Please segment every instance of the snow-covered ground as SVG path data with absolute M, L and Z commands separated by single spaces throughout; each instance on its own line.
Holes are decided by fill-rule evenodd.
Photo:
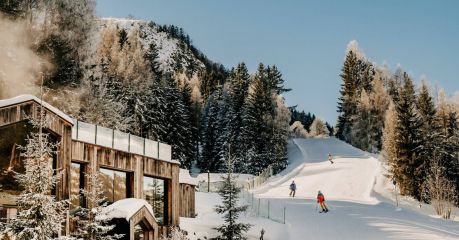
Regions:
M 253 190 L 255 196 L 270 201 L 272 209 L 286 207 L 286 221 L 285 225 L 265 219 L 252 217 L 248 214 L 240 219 L 254 225 L 248 235 L 250 239 L 258 239 L 261 227 L 266 230 L 265 239 L 291 239 L 295 240 L 320 239 L 459 239 L 459 221 L 445 220 L 435 217 L 430 206 L 424 205 L 420 208 L 417 202 L 408 198 L 401 198 L 400 208 L 396 206 L 393 186 L 384 175 L 385 171 L 380 161 L 369 154 L 336 139 L 295 139 L 289 143 L 289 164 L 288 168 L 258 188 Z M 218 195 L 214 194 L 198 193 L 196 201 L 198 215 L 196 219 L 181 218 L 182 227 L 190 232 L 190 236 L 194 239 L 204 236 L 210 237 L 215 236 L 215 232 L 212 228 L 222 223 L 221 217 L 213 212 L 213 208 L 219 201 Z M 323 191 L 331 211 L 327 213 L 318 213 L 315 198 L 318 190 Z M 290 198 L 288 188 L 293 179 L 297 185 L 296 198 Z M 330 163 L 327 159 L 328 152 L 334 156 L 334 164 Z

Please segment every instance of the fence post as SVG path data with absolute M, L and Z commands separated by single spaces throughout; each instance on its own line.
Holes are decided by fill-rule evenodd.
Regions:
M 257 216 L 260 216 L 260 204 L 261 206 L 260 200 L 261 200 L 259 197 L 258 202 L 258 207 Z
M 97 132 L 98 128 L 96 124 L 95 126 L 95 143 L 97 146 Z
M 286 206 L 284 206 L 283 213 L 283 222 L 285 225 L 286 211 Z
M 268 219 L 270 219 L 270 202 L 268 199 Z
M 79 137 L 79 122 L 80 121 L 76 120 L 76 138 L 78 141 Z

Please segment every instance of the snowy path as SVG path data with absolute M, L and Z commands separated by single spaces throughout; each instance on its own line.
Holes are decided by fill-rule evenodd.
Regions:
M 285 239 L 298 240 L 319 239 L 323 240 L 350 239 L 354 240 L 359 239 L 440 239 L 444 240 L 459 239 L 459 221 L 444 220 L 430 216 L 429 206 L 425 206 L 421 209 L 408 199 L 404 199 L 400 208 L 396 208 L 393 198 L 392 185 L 383 175 L 383 170 L 379 161 L 368 154 L 341 141 L 334 139 L 295 139 L 289 143 L 289 167 L 252 192 L 264 201 L 270 201 L 272 214 L 280 214 L 276 210 L 286 208 L 286 224 L 281 224 L 265 219 L 248 216 L 243 216 L 241 220 L 254 225 L 248 235 L 249 239 L 258 239 L 261 228 L 266 229 L 265 240 Z M 203 239 L 202 236 L 217 236 L 212 228 L 222 223 L 221 217 L 213 211 L 213 207 L 220 201 L 218 195 L 214 194 L 199 193 L 196 200 L 198 215 L 196 219 L 181 219 L 184 228 L 197 233 L 192 239 Z M 315 199 L 318 189 L 323 192 L 331 209 L 330 213 L 318 213 Z M 297 193 L 295 198 L 288 198 L 289 186 L 293 179 L 297 184 Z M 329 151 L 334 157 L 334 164 L 330 163 L 327 159 Z

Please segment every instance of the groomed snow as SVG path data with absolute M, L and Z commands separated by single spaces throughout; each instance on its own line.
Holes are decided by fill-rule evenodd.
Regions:
M 108 219 L 119 218 L 124 218 L 128 221 L 133 215 L 143 207 L 145 206 L 150 213 L 154 216 L 153 210 L 151 205 L 146 201 L 142 199 L 130 198 L 129 198 L 117 201 L 110 205 L 104 208 L 101 215 Z
M 38 103 L 42 103 L 45 108 L 59 116 L 68 122 L 72 124 L 73 124 L 73 120 L 67 115 L 61 111 L 54 107 L 44 101 L 42 101 L 38 98 L 35 96 L 27 94 L 23 95 L 21 95 L 8 99 L 0 100 L 0 107 L 4 107 L 21 103 L 29 101 L 34 101 Z
M 387 178 L 383 163 L 369 154 L 331 137 L 330 139 L 295 139 L 290 142 L 288 147 L 289 155 L 289 165 L 286 170 L 273 177 L 266 183 L 252 192 L 263 201 L 270 201 L 271 209 L 282 209 L 285 205 L 286 211 L 285 225 L 265 219 L 247 216 L 243 216 L 241 220 L 255 225 L 248 235 L 251 240 L 259 239 L 260 228 L 265 228 L 265 240 L 278 239 L 304 240 L 309 239 L 334 240 L 379 239 L 437 239 L 446 240 L 459 239 L 459 225 L 457 220 L 446 220 L 433 216 L 433 212 L 430 206 L 424 205 L 420 208 L 417 202 L 409 198 L 401 198 L 400 208 L 396 206 L 393 186 Z M 213 206 L 220 202 L 217 194 L 198 193 L 196 199 L 198 217 L 194 219 L 185 219 L 181 220 L 184 229 L 189 232 L 193 239 L 204 236 L 215 236 L 215 230 L 211 229 L 222 223 L 221 217 L 213 212 Z M 323 191 L 331 212 L 325 213 L 318 213 L 316 198 L 317 190 Z M 294 180 L 297 184 L 296 198 L 289 197 L 289 185 Z M 328 152 L 334 156 L 333 165 L 327 159 Z

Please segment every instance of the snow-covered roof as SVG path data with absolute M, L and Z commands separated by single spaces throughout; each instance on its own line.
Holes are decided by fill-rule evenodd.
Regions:
M 179 179 L 179 183 L 182 183 L 196 186 L 197 184 L 198 186 L 198 178 L 191 177 L 188 170 L 186 169 L 180 169 Z
M 34 101 L 40 104 L 42 103 L 45 108 L 54 113 L 63 119 L 72 124 L 73 124 L 73 120 L 67 115 L 61 111 L 54 107 L 44 101 L 42 101 L 38 98 L 36 96 L 25 94 L 27 95 L 21 95 L 8 99 L 0 100 L 0 107 L 4 107 L 13 105 L 30 101 Z
M 130 218 L 142 208 L 145 207 L 151 214 L 154 218 L 154 215 L 152 207 L 146 200 L 134 198 L 126 198 L 128 199 L 123 199 L 116 202 L 104 208 L 101 215 L 109 219 L 118 218 L 125 218 L 129 222 Z

